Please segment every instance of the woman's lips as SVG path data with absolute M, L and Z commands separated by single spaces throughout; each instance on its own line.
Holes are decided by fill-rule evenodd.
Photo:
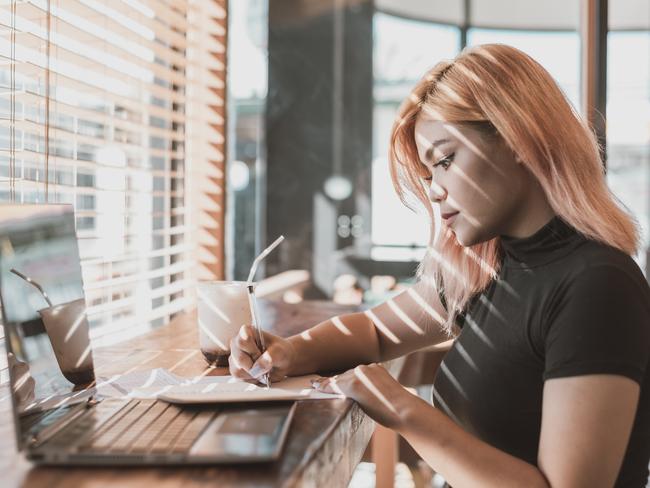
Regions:
M 447 225 L 449 225 L 454 221 L 456 216 L 459 212 L 457 211 L 458 212 L 453 212 L 449 213 L 441 214 L 441 216 Z

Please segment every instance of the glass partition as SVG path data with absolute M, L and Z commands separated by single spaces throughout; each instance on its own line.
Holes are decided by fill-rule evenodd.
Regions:
M 424 73 L 440 60 L 453 58 L 460 49 L 460 30 L 454 26 L 412 20 L 380 13 L 375 13 L 373 21 L 373 80 L 373 152 L 372 175 L 372 242 L 375 246 L 374 255 L 381 259 L 417 259 L 422 253 L 408 249 L 396 249 L 395 246 L 418 247 L 426 246 L 429 235 L 428 219 L 423 210 L 419 215 L 408 209 L 399 201 L 390 178 L 387 156 L 390 132 L 398 107 Z M 407 37 L 403 32 L 410 32 Z
M 238 0 L 229 2 L 229 61 L 228 65 L 229 109 L 229 134 L 227 173 L 227 244 L 226 275 L 228 279 L 245 280 L 254 259 L 263 247 L 261 234 L 264 222 L 263 201 L 265 189 L 265 137 L 264 132 L 268 74 L 267 42 L 268 28 L 268 0 Z M 259 276 L 263 276 L 263 262 Z
M 613 32 L 608 33 L 607 107 L 607 177 L 610 188 L 637 220 L 642 238 L 642 245 L 635 258 L 648 277 L 648 250 L 650 246 L 650 31 L 645 31 Z

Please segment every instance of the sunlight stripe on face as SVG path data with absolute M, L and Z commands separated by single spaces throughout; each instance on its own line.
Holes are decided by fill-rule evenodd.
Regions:
M 461 132 L 458 128 L 450 124 L 445 124 L 444 127 L 452 134 L 457 138 L 466 146 L 473 152 L 483 160 L 489 164 L 492 169 L 493 169 L 503 176 L 505 176 L 505 170 L 498 165 L 489 159 L 481 149 L 472 142 L 464 135 Z
M 334 316 L 331 320 L 335 327 L 338 329 L 345 335 L 351 336 L 352 332 L 348 329 L 338 316 Z
M 449 171 L 453 172 L 459 175 L 461 179 L 462 179 L 484 198 L 492 203 L 493 199 L 472 179 L 457 165 L 452 164 L 449 168 Z
M 484 160 L 488 157 L 481 151 L 481 149 L 472 142 L 455 126 L 448 123 L 442 124 L 446 130 L 453 135 L 458 139 L 473 152 Z
M 390 309 L 409 327 L 417 333 L 424 336 L 424 330 L 417 325 L 393 300 L 389 300 L 387 303 Z
M 479 220 L 475 218 L 475 217 L 468 213 L 467 209 L 461 205 L 458 201 L 454 199 L 451 195 L 447 194 L 446 200 L 455 208 L 459 209 L 462 213 L 463 217 L 467 219 L 471 224 L 475 226 L 479 226 Z
M 436 311 L 412 288 L 408 288 L 407 292 L 420 307 L 435 320 L 440 323 L 444 323 L 445 321 L 441 315 Z
M 392 333 L 389 329 L 371 310 L 368 310 L 363 313 L 373 321 L 374 325 L 387 337 L 396 344 L 400 344 L 401 340 Z

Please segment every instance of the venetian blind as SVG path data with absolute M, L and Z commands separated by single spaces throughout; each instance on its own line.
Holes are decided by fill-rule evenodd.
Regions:
M 1 0 L 0 17 L 0 201 L 68 203 L 74 204 L 91 335 L 95 344 L 115 342 L 167 322 L 175 313 L 192 307 L 191 286 L 194 262 L 193 231 L 188 224 L 187 176 L 190 164 L 186 155 L 186 103 L 188 63 L 188 1 L 138 0 Z M 212 7 L 225 2 L 205 1 Z

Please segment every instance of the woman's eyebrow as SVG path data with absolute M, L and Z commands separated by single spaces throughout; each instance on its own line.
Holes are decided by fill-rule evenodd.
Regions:
M 435 148 L 441 145 L 451 142 L 451 140 L 446 138 L 444 138 L 432 142 L 430 146 L 425 153 L 425 159 L 426 161 L 430 161 L 432 159 L 433 151 Z

